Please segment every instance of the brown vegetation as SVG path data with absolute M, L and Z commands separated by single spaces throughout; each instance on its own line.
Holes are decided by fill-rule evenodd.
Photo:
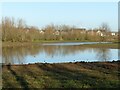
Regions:
M 87 41 L 117 41 L 118 39 L 118 34 L 113 33 L 113 34 L 111 33 L 108 25 L 103 23 L 101 26 L 101 27 L 95 29 L 89 30 L 83 29 L 85 28 L 80 28 L 72 27 L 68 25 L 58 25 L 60 26 L 56 25 L 49 25 L 44 28 L 40 29 L 36 27 L 32 26 L 28 26 L 26 25 L 24 20 L 20 19 L 17 22 L 13 19 L 15 18 L 11 18 L 5 17 L 6 18 L 2 18 L 2 24 L 1 22 L 0 27 L 2 26 L 2 28 L 0 28 L 0 33 L 1 31 L 2 33 L 2 35 L 0 35 L 1 36 L 3 37 L 1 38 L 3 42 L 32 42 L 49 41 L 53 40 L 54 42 L 54 40 L 61 41 L 70 40 Z

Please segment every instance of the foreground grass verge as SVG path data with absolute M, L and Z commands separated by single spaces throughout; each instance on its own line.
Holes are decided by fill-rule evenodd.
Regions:
M 24 89 L 33 88 L 119 88 L 120 86 L 119 79 L 119 75 L 118 75 L 120 72 L 119 70 L 120 66 L 117 64 L 120 64 L 120 61 L 116 61 L 112 62 L 87 62 L 63 63 L 57 63 L 53 64 L 45 63 L 40 63 L 24 65 L 3 65 L 3 72 L 2 76 L 3 82 L 3 89 L 8 88 L 26 88 Z

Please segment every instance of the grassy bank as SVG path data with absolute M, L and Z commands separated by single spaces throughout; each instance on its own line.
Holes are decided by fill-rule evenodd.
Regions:
M 37 45 L 39 43 L 27 42 L 2 42 L 2 47 L 12 47 L 19 46 L 17 47 L 24 46 Z
M 66 42 L 71 42 L 69 41 L 44 41 L 42 42 L 4 42 L 2 43 L 2 47 L 13 47 L 17 46 L 18 47 L 25 46 L 38 45 L 38 46 L 44 43 L 53 43 L 64 42 L 68 43 Z M 120 43 L 99 43 L 97 44 L 85 44 L 80 46 L 85 47 L 99 48 L 111 48 L 116 49 L 120 48 L 119 44 L 120 46 Z M 80 42 L 78 41 L 70 41 L 73 42 Z
M 120 49 L 120 44 L 119 46 L 120 43 L 99 43 L 97 44 L 92 44 L 82 45 L 85 47 L 98 48 L 109 48 L 116 49 Z
M 42 88 L 119 88 L 120 86 L 119 80 L 118 77 L 118 73 L 120 73 L 119 68 L 120 70 L 120 66 L 117 65 L 120 64 L 120 61 L 115 61 L 113 62 L 88 62 L 90 63 L 84 62 L 66 63 L 58 63 L 54 64 L 42 63 L 31 64 L 25 65 L 4 65 L 3 68 L 3 72 L 2 76 L 3 80 L 3 88 Z

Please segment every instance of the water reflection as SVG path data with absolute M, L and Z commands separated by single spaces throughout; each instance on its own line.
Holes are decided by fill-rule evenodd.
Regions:
M 2 57 L 3 63 L 7 63 L 5 64 L 12 63 L 10 64 L 19 63 L 24 63 L 25 58 L 28 54 L 29 55 L 33 56 L 39 53 L 39 50 L 36 46 L 36 48 L 32 46 L 28 47 L 6 47 L 2 48 Z
M 67 60 L 69 61 L 78 60 L 89 60 L 87 61 L 96 60 L 104 60 L 102 61 L 110 60 L 114 58 L 118 59 L 117 58 L 117 51 L 114 52 L 114 48 L 113 50 L 111 49 L 94 48 L 91 48 L 78 45 L 63 46 L 59 46 L 55 45 L 56 46 L 50 45 L 51 46 L 47 45 L 40 45 L 42 46 L 37 46 L 21 47 L 6 47 L 2 48 L 2 57 L 3 63 L 8 64 L 8 63 L 15 64 L 30 63 L 30 60 L 33 60 L 32 63 L 39 62 L 44 62 L 45 59 L 47 63 L 48 61 L 49 63 L 49 61 L 54 63 L 55 62 L 63 62 Z M 112 52 L 116 53 L 116 55 L 113 55 Z M 59 61 L 56 60 L 60 59 L 59 60 Z
M 110 60 L 112 54 L 111 53 L 110 49 L 102 48 L 98 49 L 96 49 L 96 55 L 97 53 L 96 57 L 97 59 L 102 61 L 106 61 Z

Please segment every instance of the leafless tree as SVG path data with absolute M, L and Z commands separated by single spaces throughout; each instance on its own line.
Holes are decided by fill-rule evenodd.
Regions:
M 110 32 L 110 26 L 106 23 L 102 23 L 100 27 L 100 30 L 102 30 L 106 32 Z

